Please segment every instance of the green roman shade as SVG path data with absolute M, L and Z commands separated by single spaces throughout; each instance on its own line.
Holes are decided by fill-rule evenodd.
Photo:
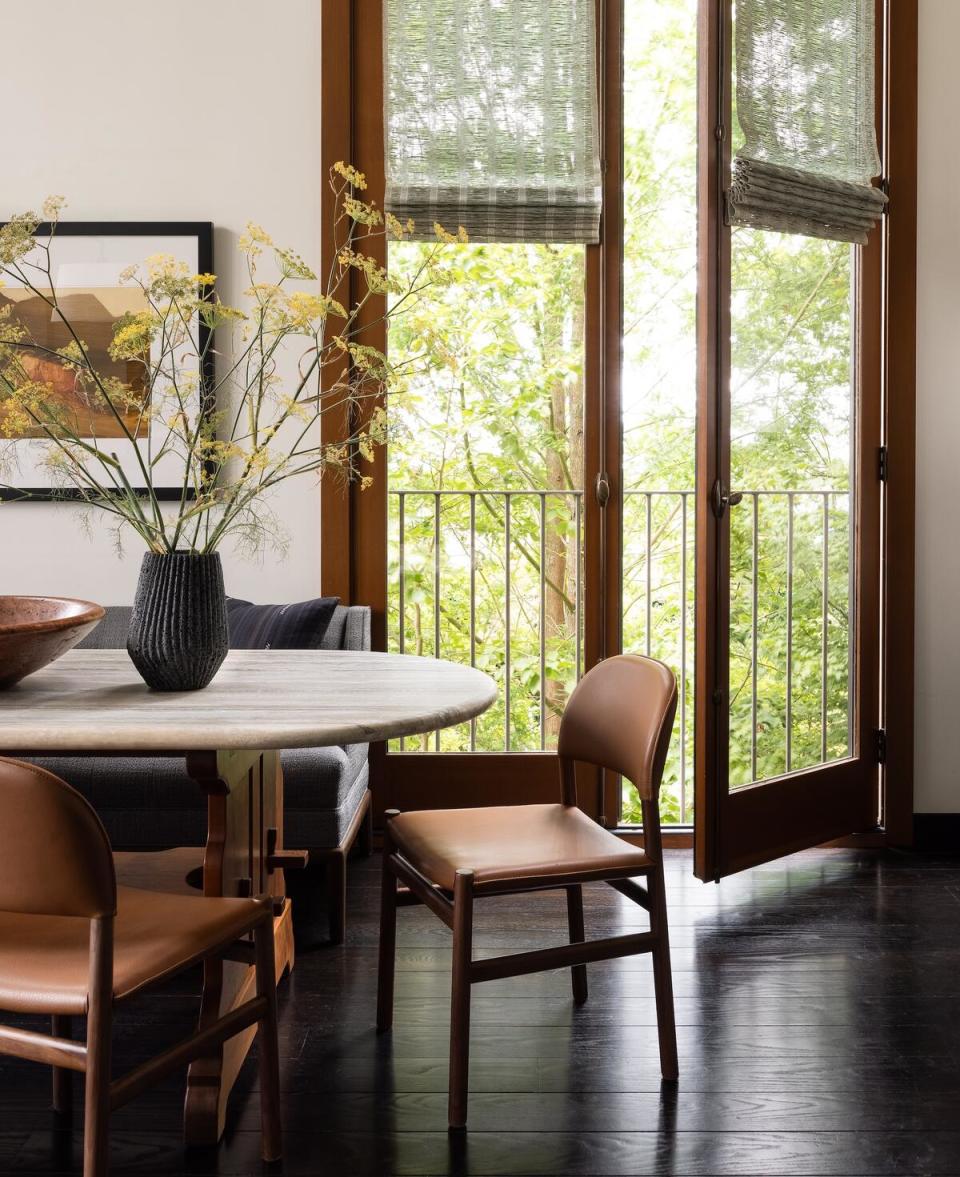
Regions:
M 868 232 L 882 214 L 887 197 L 870 183 L 880 170 L 875 131 L 875 72 L 874 0 L 736 0 L 736 113 L 745 141 L 733 160 L 727 210 L 729 223 L 865 244 Z
M 415 239 L 433 238 L 435 222 L 454 233 L 462 225 L 472 240 L 490 242 L 597 242 L 601 202 L 594 0 L 385 0 L 385 123 L 386 209 L 402 221 L 415 221 Z

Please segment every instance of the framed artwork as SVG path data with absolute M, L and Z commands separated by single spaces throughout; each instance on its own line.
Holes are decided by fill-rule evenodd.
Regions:
M 114 360 L 108 351 L 118 319 L 146 308 L 144 293 L 135 283 L 121 282 L 122 272 L 156 254 L 169 254 L 186 263 L 194 273 L 213 273 L 213 225 L 207 222 L 60 222 L 50 242 L 50 272 L 63 311 L 85 344 L 95 368 L 105 376 L 116 377 L 142 392 L 144 387 L 144 361 Z M 152 452 L 150 431 L 154 426 L 147 414 L 137 434 L 137 413 L 124 423 L 136 439 L 132 444 L 118 421 L 102 406 L 93 405 L 84 395 L 71 368 L 50 355 L 70 343 L 70 333 L 48 303 L 8 277 L 0 288 L 0 310 L 12 304 L 12 312 L 38 346 L 35 353 L 26 348 L 20 359 L 30 378 L 49 386 L 61 409 L 75 420 L 78 436 L 117 444 L 114 452 L 135 490 L 143 484 L 134 444 L 145 454 Z M 69 500 L 77 494 L 53 485 L 42 460 L 47 448 L 39 436 L 27 435 L 3 442 L 9 448 L 0 487 L 0 498 L 23 501 Z M 164 501 L 179 500 L 183 494 L 182 465 L 173 454 L 160 457 L 155 476 L 156 496 Z M 213 381 L 213 348 L 209 349 L 196 396 L 198 409 L 207 404 Z M 202 350 L 208 338 L 207 328 L 197 321 L 191 329 Z M 49 226 L 41 225 L 35 236 L 49 238 Z M 39 246 L 25 261 L 43 257 Z M 0 400 L 0 423 L 2 427 L 4 407 Z

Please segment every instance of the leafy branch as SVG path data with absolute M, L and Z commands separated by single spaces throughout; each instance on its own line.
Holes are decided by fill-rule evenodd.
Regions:
M 265 497 L 284 481 L 307 474 L 371 481 L 362 469 L 387 438 L 385 397 L 403 393 L 417 366 L 407 357 L 397 365 L 367 340 L 372 330 L 446 280 L 439 258 L 449 242 L 466 240 L 436 226 L 436 241 L 407 280 L 392 279 L 375 259 L 378 239 L 408 239 L 414 229 L 362 199 L 365 176 L 341 162 L 332 169 L 334 259 L 324 285 L 298 254 L 277 244 L 260 226 L 250 223 L 238 242 L 248 281 L 242 306 L 227 305 L 217 295 L 215 274 L 194 274 L 185 262 L 159 254 L 125 270 L 120 279 L 135 295 L 135 307 L 116 321 L 105 357 L 87 344 L 65 310 L 54 279 L 52 258 L 63 199 L 49 198 L 40 213 L 21 213 L 0 230 L 0 279 L 48 307 L 67 344 L 58 348 L 35 336 L 18 312 L 18 300 L 0 297 L 0 432 L 7 460 L 16 460 L 17 442 L 35 440 L 51 482 L 132 529 L 152 552 L 214 552 L 230 534 L 266 536 L 271 518 Z M 323 440 L 319 426 L 324 416 L 335 411 L 351 421 L 362 402 L 375 405 L 360 427 L 346 427 L 338 441 Z M 215 379 L 208 379 L 215 338 L 229 333 L 233 344 L 230 365 Z M 279 362 L 295 346 L 300 351 L 294 381 L 282 379 Z M 173 480 L 183 488 L 174 506 L 161 505 L 157 486 Z M 60 369 L 58 387 L 39 361 Z M 126 372 L 124 380 L 110 372 L 108 361 Z M 64 396 L 62 373 L 73 392 Z

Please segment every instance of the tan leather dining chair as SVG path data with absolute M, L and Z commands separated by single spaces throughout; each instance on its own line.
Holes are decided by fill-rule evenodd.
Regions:
M 31 765 L 0 758 L 0 1010 L 52 1016 L 52 1035 L 0 1024 L 0 1053 L 53 1066 L 54 1108 L 65 1113 L 69 1107 L 69 1070 L 85 1074 L 84 1177 L 101 1177 L 108 1171 L 108 1122 L 110 1111 L 178 1068 L 216 1051 L 223 1042 L 258 1022 L 264 1159 L 280 1157 L 279 1078 L 272 907 L 265 901 L 167 894 L 117 886 L 109 840 L 96 814 L 82 796 L 57 777 Z M 195 1034 L 119 1078 L 111 1080 L 112 1021 L 114 1005 L 208 957 L 248 959 L 255 954 L 257 995 Z M 86 1041 L 71 1039 L 71 1018 L 86 1015 Z
M 677 704 L 676 676 L 662 663 L 646 657 L 623 655 L 604 660 L 586 674 L 571 695 L 561 722 L 558 743 L 561 803 L 404 813 L 389 810 L 384 847 L 377 1027 L 384 1032 L 392 1026 L 397 905 L 425 904 L 453 930 L 453 949 L 448 1120 L 451 1128 L 464 1127 L 467 1113 L 471 984 L 570 966 L 574 1002 L 587 1001 L 586 963 L 646 952 L 652 953 L 661 1068 L 664 1079 L 676 1080 L 678 1068 L 658 804 L 658 794 Z M 474 961 L 472 954 L 473 904 L 477 898 L 556 888 L 566 890 L 570 944 Z M 597 824 L 577 807 L 575 764 L 579 760 L 623 775 L 636 786 L 642 803 L 644 848 L 626 843 Z M 650 911 L 650 931 L 585 942 L 582 884 L 603 881 Z M 632 880 L 646 875 L 646 889 Z

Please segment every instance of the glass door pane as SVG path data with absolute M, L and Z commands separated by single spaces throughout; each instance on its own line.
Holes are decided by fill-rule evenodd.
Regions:
M 392 360 L 409 366 L 409 385 L 389 405 L 388 478 L 388 647 L 391 651 L 445 658 L 479 667 L 494 678 L 499 688 L 497 703 L 473 723 L 391 744 L 391 752 L 536 752 L 553 749 L 565 700 L 582 669 L 583 610 L 584 250 L 582 246 L 469 244 L 444 247 L 439 277 L 428 293 L 392 320 L 388 344 Z M 389 267 L 392 274 L 414 275 L 434 245 L 400 242 L 390 246 Z
M 697 0 L 625 0 L 623 115 L 624 159 L 622 436 L 623 472 L 621 602 L 624 652 L 646 653 L 665 661 L 678 673 L 680 696 L 676 724 L 661 791 L 661 818 L 666 824 L 689 823 L 693 820 L 694 528 L 695 492 L 697 213 Z M 640 823 L 640 805 L 633 785 L 623 782 L 621 822 Z
M 731 233 L 730 485 L 744 497 L 730 512 L 729 697 L 729 787 L 734 789 L 852 756 L 851 694 L 856 571 L 853 539 L 856 415 L 854 248 L 848 244 L 737 227 Z

